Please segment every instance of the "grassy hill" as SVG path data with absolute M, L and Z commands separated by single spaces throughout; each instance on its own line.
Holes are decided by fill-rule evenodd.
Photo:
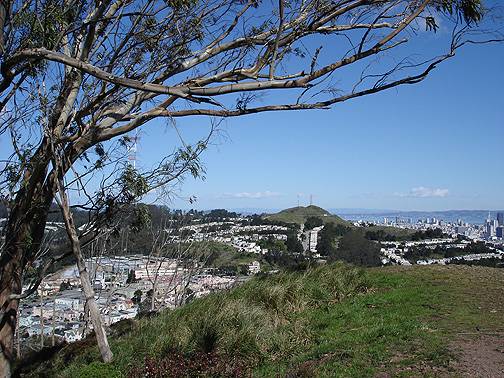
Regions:
M 307 218 L 312 217 L 318 217 L 322 219 L 326 223 L 330 222 L 347 226 L 351 226 L 351 223 L 344 220 L 338 216 L 330 214 L 329 212 L 317 206 L 312 205 L 305 207 L 295 207 L 283 210 L 275 214 L 272 214 L 265 216 L 266 219 L 276 221 L 288 223 L 304 224 Z
M 295 207 L 283 210 L 275 214 L 266 215 L 264 219 L 287 223 L 304 224 L 309 217 L 318 217 L 325 223 L 331 222 L 335 224 L 342 225 L 349 227 L 354 227 L 352 223 L 347 221 L 336 215 L 330 213 L 324 209 L 313 205 L 305 207 Z M 392 236 L 403 239 L 407 239 L 416 231 L 409 229 L 405 229 L 389 226 L 376 225 L 376 226 L 367 227 L 363 229 L 363 232 L 368 231 L 383 231 Z
M 99 362 L 98 353 L 90 339 L 64 347 L 51 357 L 48 352 L 37 364 L 23 363 L 24 376 L 43 377 L 164 377 L 193 376 L 316 377 L 465 376 L 500 376 L 504 353 L 502 314 L 504 310 L 504 269 L 459 266 L 393 267 L 359 270 L 340 263 L 312 269 L 306 272 L 288 273 L 256 278 L 229 292 L 216 293 L 177 310 L 164 312 L 153 318 L 127 323 L 110 340 L 115 360 L 109 365 Z

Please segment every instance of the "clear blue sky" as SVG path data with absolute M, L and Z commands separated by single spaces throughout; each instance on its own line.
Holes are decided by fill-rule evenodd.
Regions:
M 327 208 L 359 208 L 413 210 L 479 209 L 504 209 L 504 44 L 464 47 L 455 58 L 441 65 L 422 83 L 399 88 L 336 105 L 332 110 L 268 113 L 224 120 L 220 126 L 221 136 L 215 139 L 202 158 L 206 168 L 206 181 L 187 179 L 170 206 L 178 208 L 250 208 L 275 209 L 296 206 L 298 195 L 302 204 L 307 204 L 312 193 L 315 204 Z M 173 127 L 165 120 L 156 120 L 142 128 L 138 154 L 138 166 L 149 168 L 164 154 L 172 152 L 179 142 Z M 210 119 L 200 118 L 177 119 L 177 128 L 188 142 L 204 137 L 210 126 Z M 409 53 L 420 51 L 432 54 L 448 36 L 442 24 L 437 34 L 422 32 L 414 45 L 417 50 L 403 51 Z M 198 202 L 192 205 L 182 198 L 196 195 Z M 7 149 L 6 139 L 0 138 L 0 151 Z M 347 78 L 343 70 L 336 79 L 344 82 Z M 331 51 L 325 51 L 320 60 L 329 59 Z M 312 47 L 318 45 L 315 39 L 307 44 Z
M 296 205 L 298 193 L 302 204 L 307 204 L 312 193 L 315 204 L 328 208 L 363 208 L 417 210 L 466 209 L 504 209 L 504 44 L 463 48 L 454 59 L 443 64 L 422 83 L 339 104 L 330 110 L 262 114 L 225 120 L 221 127 L 226 135 L 209 148 L 202 158 L 208 171 L 206 181 L 187 180 L 179 193 L 183 196 L 197 195 L 198 201 L 194 206 L 176 198 L 172 206 L 186 208 L 282 208 Z M 144 128 L 138 154 L 141 165 L 153 161 L 164 145 L 169 150 L 175 135 L 170 129 L 160 124 Z M 210 121 L 202 118 L 177 120 L 178 129 L 189 139 L 204 135 Z

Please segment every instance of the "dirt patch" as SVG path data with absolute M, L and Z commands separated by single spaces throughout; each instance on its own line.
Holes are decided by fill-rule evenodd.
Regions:
M 451 344 L 452 349 L 455 354 L 456 358 L 450 365 L 457 373 L 457 375 L 464 377 L 495 378 L 504 376 L 504 333 L 494 333 L 496 334 L 462 335 Z
M 328 353 L 323 355 L 317 359 L 311 360 L 306 361 L 300 364 L 295 366 L 287 371 L 285 378 L 301 378 L 316 377 L 318 374 L 317 369 L 325 363 L 334 358 L 345 359 L 351 358 L 351 355 L 347 351 L 343 351 L 339 352 Z

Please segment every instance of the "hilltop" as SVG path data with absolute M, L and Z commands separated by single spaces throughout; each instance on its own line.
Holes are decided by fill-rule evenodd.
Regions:
M 317 217 L 321 218 L 324 223 L 333 223 L 346 226 L 351 226 L 351 223 L 344 220 L 338 216 L 330 213 L 324 209 L 314 205 L 309 206 L 305 207 L 300 206 L 286 209 L 279 212 L 275 214 L 266 215 L 264 218 L 269 220 L 287 223 L 304 224 L 309 217 Z
M 102 364 L 92 340 L 85 340 L 39 355 L 37 363 L 21 362 L 20 376 L 44 377 L 105 377 L 251 376 L 255 377 L 288 376 L 293 377 L 332 376 L 356 377 L 425 376 L 499 376 L 504 359 L 504 342 L 500 336 L 504 330 L 501 319 L 504 308 L 504 269 L 459 266 L 397 267 L 358 269 L 338 263 L 298 272 L 286 272 L 271 276 L 257 277 L 231 291 L 215 293 L 174 311 L 165 311 L 149 319 L 140 319 L 114 327 L 110 341 L 115 360 L 110 364 Z

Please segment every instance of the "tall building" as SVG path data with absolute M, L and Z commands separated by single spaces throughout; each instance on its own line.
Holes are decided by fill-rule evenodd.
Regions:
M 499 238 L 504 238 L 504 226 L 499 226 L 496 230 L 496 236 Z
M 486 222 L 485 227 L 485 236 L 488 238 L 490 238 L 495 235 L 494 234 L 493 224 L 490 222 Z
M 497 214 L 497 220 L 499 224 L 499 226 L 504 226 L 504 213 L 500 212 L 498 213 Z
M 498 224 L 497 220 L 493 220 L 489 217 L 486 221 L 484 226 L 485 230 L 485 235 L 488 239 L 489 238 L 496 236 L 496 231 Z

